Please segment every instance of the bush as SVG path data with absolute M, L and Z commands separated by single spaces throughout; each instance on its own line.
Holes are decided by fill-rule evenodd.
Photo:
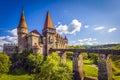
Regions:
M 43 61 L 43 54 L 39 54 L 39 53 L 35 55 L 31 54 L 30 53 L 27 57 L 26 63 L 28 66 L 28 71 L 36 73 L 34 72 L 40 72 L 40 68 Z
M 41 72 L 34 77 L 35 79 L 33 80 L 72 80 L 72 70 L 68 65 L 60 63 L 60 58 L 57 54 L 53 53 L 54 54 L 49 54 L 51 55 L 47 56 L 47 60 L 45 61 L 44 62 L 41 66 Z
M 98 54 L 90 54 L 90 60 L 91 60 L 94 62 L 92 63 L 97 65 L 98 63 Z
M 67 58 L 68 59 L 72 60 L 73 58 L 73 52 L 66 52 Z
M 8 56 L 4 53 L 0 53 L 0 75 L 1 73 L 5 73 L 9 72 L 10 63 L 9 56 Z

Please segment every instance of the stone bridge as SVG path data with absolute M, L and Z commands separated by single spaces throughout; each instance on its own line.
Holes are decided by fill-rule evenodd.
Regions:
M 112 70 L 111 63 L 110 54 L 119 55 L 120 55 L 120 50 L 116 50 L 100 49 L 50 49 L 50 53 L 55 52 L 59 52 L 59 54 L 61 58 L 61 62 L 66 63 L 66 53 L 64 52 L 71 52 L 75 53 L 73 55 L 73 80 L 84 80 L 85 74 L 83 68 L 84 68 L 83 65 L 83 57 L 82 53 L 92 53 L 100 55 L 98 57 L 98 80 L 112 80 Z

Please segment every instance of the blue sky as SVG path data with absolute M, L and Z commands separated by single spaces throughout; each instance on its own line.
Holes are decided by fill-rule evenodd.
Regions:
M 17 27 L 19 22 L 22 9 L 22 5 L 24 8 L 24 10 L 27 23 L 29 30 L 30 31 L 36 29 L 41 33 L 43 32 L 41 32 L 43 28 L 46 15 L 46 12 L 49 11 L 51 15 L 54 25 L 57 29 L 57 30 L 64 38 L 65 34 L 67 36 L 69 40 L 69 44 L 74 45 L 88 45 L 112 43 L 119 43 L 120 41 L 120 36 L 119 38 L 120 30 L 120 5 L 120 0 L 10 0 L 1 0 L 0 3 L 0 46 L 0 50 L 2 50 L 2 45 L 5 43 L 17 43 L 16 27 Z

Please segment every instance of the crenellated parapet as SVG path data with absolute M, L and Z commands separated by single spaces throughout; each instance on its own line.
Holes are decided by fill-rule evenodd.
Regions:
M 9 44 L 4 44 L 4 46 L 18 46 L 18 44 L 14 43 L 7 43 Z
M 12 43 L 10 44 L 4 44 L 3 48 L 3 52 L 10 56 L 11 56 L 11 54 L 19 52 L 18 51 L 18 44 Z

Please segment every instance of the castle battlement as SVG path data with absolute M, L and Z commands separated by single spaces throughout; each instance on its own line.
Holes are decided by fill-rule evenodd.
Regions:
M 18 46 L 18 44 L 14 43 L 7 43 L 9 44 L 4 44 L 4 46 Z

